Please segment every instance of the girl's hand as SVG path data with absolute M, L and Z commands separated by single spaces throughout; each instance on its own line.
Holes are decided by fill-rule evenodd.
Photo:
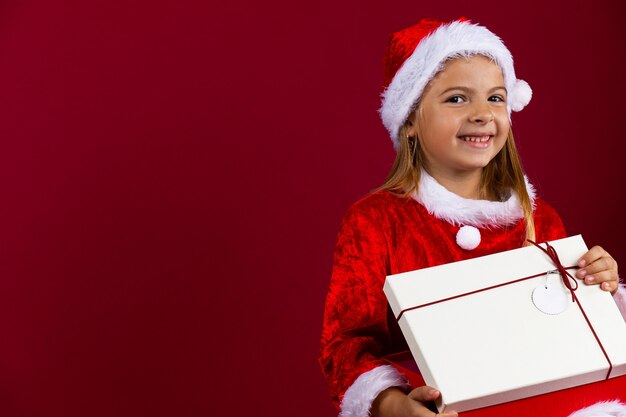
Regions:
M 599 246 L 595 246 L 582 256 L 578 262 L 579 269 L 576 275 L 589 285 L 596 284 L 600 284 L 601 290 L 610 291 L 612 295 L 617 291 L 619 282 L 617 262 L 611 257 L 609 253 Z
M 380 393 L 372 405 L 371 413 L 372 417 L 458 417 L 457 413 L 453 411 L 448 411 L 437 414 L 429 410 L 423 403 L 434 400 L 440 395 L 439 391 L 427 386 L 423 386 L 413 390 L 407 394 L 397 388 L 390 388 Z

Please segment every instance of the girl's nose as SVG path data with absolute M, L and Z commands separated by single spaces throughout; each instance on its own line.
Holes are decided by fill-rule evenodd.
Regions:
M 474 106 L 473 111 L 471 115 L 470 120 L 475 123 L 485 124 L 494 120 L 494 114 L 491 108 L 486 104 L 479 103 Z

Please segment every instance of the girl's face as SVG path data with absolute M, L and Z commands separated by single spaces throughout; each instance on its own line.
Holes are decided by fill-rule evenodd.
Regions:
M 425 164 L 431 175 L 453 177 L 473 171 L 481 171 L 497 154 L 505 144 L 510 128 L 506 105 L 507 93 L 500 68 L 488 58 L 477 55 L 469 58 L 460 58 L 449 61 L 442 70 L 431 80 L 422 96 L 419 107 L 410 117 L 409 135 L 418 137 L 425 157 Z

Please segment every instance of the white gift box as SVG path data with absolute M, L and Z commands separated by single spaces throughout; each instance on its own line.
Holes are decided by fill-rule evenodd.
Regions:
M 577 288 L 574 293 L 578 301 L 574 301 L 560 274 L 546 272 L 556 270 L 554 262 L 536 246 L 522 248 L 459 262 L 388 276 L 383 289 L 405 337 L 426 384 L 439 390 L 442 394 L 437 403 L 440 412 L 446 408 L 465 411 L 572 387 L 626 374 L 626 325 L 609 292 L 601 290 L 598 285 L 585 285 L 581 280 L 568 278 Z M 588 248 L 579 235 L 550 242 L 564 267 L 574 266 Z M 569 273 L 575 278 L 576 268 Z

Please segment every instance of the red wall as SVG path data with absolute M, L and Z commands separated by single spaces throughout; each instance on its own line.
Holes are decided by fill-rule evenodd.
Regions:
M 602 244 L 626 266 L 624 207 L 624 50 L 626 9 L 623 1 L 574 2 L 562 0 L 509 5 L 495 0 L 474 3 L 329 1 L 226 2 L 106 1 L 70 2 L 3 1 L 0 5 L 0 285 L 0 416 L 334 416 L 316 359 L 323 305 L 338 224 L 348 205 L 381 183 L 392 162 L 393 150 L 377 115 L 382 77 L 381 62 L 388 33 L 428 16 L 450 18 L 465 15 L 489 27 L 504 39 L 516 58 L 518 75 L 532 85 L 535 97 L 527 109 L 514 115 L 514 128 L 529 176 L 544 197 L 559 209 L 571 233 L 583 233 L 589 244 Z

